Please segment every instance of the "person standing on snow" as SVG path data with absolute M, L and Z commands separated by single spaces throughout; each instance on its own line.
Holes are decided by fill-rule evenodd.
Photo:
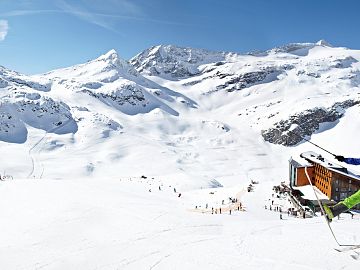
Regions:
M 330 222 L 332 219 L 340 214 L 349 210 L 356 205 L 360 203 L 360 190 L 357 191 L 357 192 L 350 196 L 333 206 L 328 206 L 324 204 L 324 209 L 327 217 Z M 338 160 L 338 161 L 347 163 L 348 164 L 356 165 L 360 165 L 360 158 L 345 158 L 344 156 L 338 155 L 334 157 Z

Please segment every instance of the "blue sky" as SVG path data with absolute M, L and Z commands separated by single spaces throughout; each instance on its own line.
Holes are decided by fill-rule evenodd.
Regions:
M 302 1 L 278 0 L 129 0 L 0 0 L 0 65 L 28 74 L 33 74 L 73 65 L 95 58 L 113 48 L 117 50 L 121 57 L 128 59 L 150 46 L 161 44 L 170 44 L 225 51 L 243 52 L 266 49 L 292 42 L 315 42 L 322 38 L 336 46 L 344 46 L 360 50 L 360 18 L 358 14 L 360 9 L 360 0 L 306 0 Z

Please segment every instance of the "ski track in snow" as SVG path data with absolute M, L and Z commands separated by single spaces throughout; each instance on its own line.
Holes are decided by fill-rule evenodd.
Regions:
M 32 165 L 31 171 L 30 172 L 27 177 L 27 178 L 31 178 L 31 177 L 35 178 L 39 178 L 41 179 L 43 175 L 45 169 L 43 164 L 41 161 L 37 162 L 36 161 L 36 159 L 40 159 L 40 155 L 42 150 L 43 150 L 43 146 L 41 146 L 41 142 L 46 144 L 46 139 L 48 135 L 56 131 L 61 128 L 65 127 L 68 124 L 72 122 L 72 119 L 70 119 L 62 125 L 54 128 L 48 131 L 45 131 L 44 135 L 29 149 L 28 153 L 31 159 Z M 39 174 L 35 174 L 36 163 L 39 163 L 40 163 L 41 167 L 41 173 Z M 35 148 L 36 149 L 37 148 L 40 147 L 38 151 L 36 153 L 36 158 L 33 153 Z

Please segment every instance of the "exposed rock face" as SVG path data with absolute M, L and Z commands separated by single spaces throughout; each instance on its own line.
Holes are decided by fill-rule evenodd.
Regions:
M 22 143 L 26 141 L 27 137 L 27 125 L 40 129 L 45 130 L 46 132 L 59 134 L 74 133 L 77 131 L 77 125 L 71 114 L 70 109 L 65 103 L 56 101 L 48 97 L 44 97 L 36 93 L 31 94 L 24 92 L 15 92 L 5 99 L 4 98 L 0 108 L 0 140 L 7 142 L 18 143 Z
M 128 84 L 124 85 L 119 89 L 110 93 L 99 93 L 93 92 L 89 90 L 82 90 L 81 92 L 89 94 L 89 95 L 94 97 L 100 99 L 106 103 L 109 102 L 113 102 L 118 105 L 121 106 L 125 105 L 126 103 L 130 105 L 136 106 L 137 105 L 146 106 L 146 101 L 143 93 L 141 88 L 134 85 Z
M 150 49 L 146 50 L 132 58 L 130 62 L 136 69 L 138 71 L 145 74 L 154 76 L 163 75 L 173 78 L 182 78 L 194 76 L 200 73 L 199 66 L 203 64 L 218 62 L 224 60 L 226 53 L 222 52 L 213 52 L 208 50 L 180 47 L 169 45 L 152 46 Z
M 16 90 L 20 88 L 25 87 L 33 89 L 39 91 L 46 92 L 50 91 L 51 87 L 51 81 L 43 78 L 36 81 L 30 77 L 25 75 L 23 75 L 14 71 L 12 71 L 0 66 L 0 88 L 5 88 L 9 86 L 11 86 L 13 90 Z
M 360 100 L 347 100 L 343 102 L 335 103 L 332 107 L 328 108 L 316 108 L 309 110 L 307 110 L 301 113 L 293 115 L 287 120 L 283 120 L 275 124 L 275 127 L 266 130 L 262 130 L 262 135 L 265 141 L 276 144 L 280 144 L 286 146 L 292 146 L 297 144 L 304 140 L 302 139 L 310 136 L 319 129 L 320 125 L 323 123 L 331 122 L 335 124 L 338 119 L 342 117 L 345 112 L 345 109 L 360 104 Z M 290 127 L 295 123 L 298 127 L 291 131 L 289 131 Z
M 248 87 L 265 82 L 267 78 L 269 78 L 271 74 L 274 80 L 275 80 L 277 75 L 281 73 L 281 71 L 279 71 L 274 68 L 267 68 L 261 71 L 250 72 L 238 75 L 232 76 L 224 84 L 216 86 L 216 91 L 224 89 L 229 92 L 232 92 L 237 90 L 241 90 Z
M 229 92 L 241 90 L 255 85 L 266 83 L 277 80 L 278 75 L 284 72 L 293 68 L 293 67 L 289 65 L 278 67 L 267 67 L 259 69 L 261 70 L 242 73 L 226 73 L 218 71 L 214 74 L 209 76 L 204 77 L 200 80 L 195 80 L 187 82 L 182 85 L 187 86 L 192 86 L 203 82 L 207 80 L 216 79 L 220 79 L 224 82 L 213 87 L 215 89 L 211 89 L 203 94 L 209 94 L 223 90 Z

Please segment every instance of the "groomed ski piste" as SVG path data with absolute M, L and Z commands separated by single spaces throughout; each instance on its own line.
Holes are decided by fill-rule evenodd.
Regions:
M 3 269 L 238 269 L 239 265 L 244 269 L 262 269 L 265 265 L 269 269 L 358 269 L 358 251 L 337 252 L 333 249 L 337 247 L 322 217 L 300 219 L 283 214 L 283 219 L 279 220 L 279 213 L 263 209 L 267 198 L 271 198 L 271 184 L 263 182 L 258 184 L 253 193 L 242 192 L 241 185 L 230 188 L 205 189 L 194 191 L 183 191 L 180 198 L 173 192 L 173 185 L 152 179 L 148 181 L 137 178 L 118 180 L 96 179 L 80 179 L 58 180 L 51 179 L 7 181 L 1 185 L 1 206 L 1 265 Z M 358 240 L 357 231 L 360 220 L 358 215 L 352 219 L 347 215 L 342 215 L 339 220 L 335 219 L 332 224 L 337 237 L 343 242 L 352 243 Z M 220 214 L 203 213 L 194 210 L 195 206 L 224 207 L 219 199 L 238 194 L 246 211 L 224 211 Z M 214 200 L 210 192 L 223 195 Z
M 54 119 L 63 122 L 57 126 L 51 124 L 56 120 L 30 115 L 37 107 L 25 114 L 18 113 L 19 122 L 14 122 L 15 142 L 8 143 L 5 132 L 0 134 L 1 175 L 12 175 L 0 183 L 0 269 L 221 269 L 293 269 L 298 270 L 339 269 L 354 270 L 360 267 L 358 250 L 340 252 L 322 216 L 304 219 L 279 213 L 265 208 L 273 199 L 273 186 L 288 181 L 288 161 L 291 157 L 301 160 L 300 153 L 314 151 L 329 159 L 333 158 L 305 141 L 290 148 L 263 141 L 261 130 L 271 125 L 268 114 L 275 114 L 276 119 L 285 119 L 294 112 L 317 106 L 328 107 L 338 100 L 358 99 L 359 87 L 342 80 L 349 68 L 355 75 L 358 63 L 334 70 L 327 89 L 320 89 L 324 81 L 318 82 L 312 77 L 299 79 L 294 70 L 275 80 L 233 92 L 220 91 L 204 95 L 209 88 L 210 81 L 184 86 L 190 79 L 176 79 L 148 74 L 140 75 L 125 63 L 114 73 L 112 59 L 119 57 L 112 51 L 97 60 L 71 68 L 31 77 L 35 83 L 41 79 L 44 86 L 52 80 L 51 90 L 19 89 L 52 98 L 47 104 L 57 104 Z M 359 157 L 360 142 L 358 138 L 360 106 L 348 107 L 343 116 L 334 123 L 323 123 L 310 140 L 335 153 Z M 231 70 L 243 60 L 266 63 L 281 59 L 308 61 L 318 57 L 326 61 L 328 55 L 352 56 L 360 60 L 358 51 L 311 45 L 308 54 L 290 55 L 241 56 L 241 60 L 218 67 Z M 340 243 L 360 244 L 360 216 L 343 214 L 330 223 Z M 125 85 L 133 85 L 136 95 L 134 106 L 120 107 L 108 98 L 112 89 Z M 21 108 L 19 99 L 25 98 L 27 106 L 42 97 L 10 94 L 13 89 L 3 86 L 1 114 L 14 112 L 6 108 Z M 274 205 L 284 206 L 288 204 L 287 197 L 275 199 Z M 330 71 L 321 66 L 322 79 Z M 251 192 L 246 191 L 251 181 L 256 181 Z M 347 166 L 351 170 L 360 173 L 360 167 Z M 236 203 L 229 202 L 229 198 L 236 199 Z M 241 203 L 241 210 L 237 210 L 237 203 Z M 128 95 L 118 90 L 118 95 Z M 2 127 L 13 119 L 7 119 Z M 211 208 L 218 210 L 213 215 Z M 41 124 L 34 124 L 36 118 Z

